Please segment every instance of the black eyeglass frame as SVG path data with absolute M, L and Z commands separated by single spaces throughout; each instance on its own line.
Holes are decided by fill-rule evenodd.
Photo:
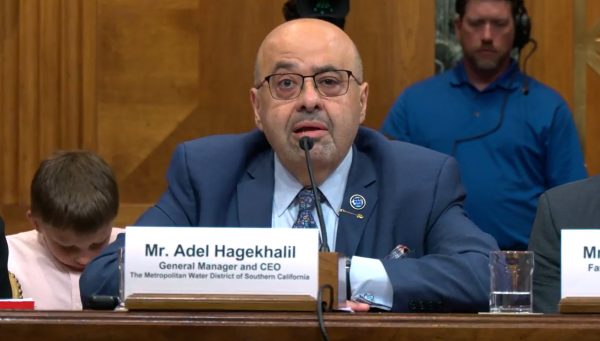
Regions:
M 359 86 L 363 83 L 354 75 L 352 71 L 343 69 L 336 69 L 332 70 L 326 70 L 315 73 L 315 74 L 306 76 L 301 74 L 295 73 L 277 73 L 271 74 L 265 77 L 259 84 L 255 86 L 255 89 L 260 89 L 266 81 L 268 85 L 269 92 L 272 98 L 278 100 L 293 100 L 299 97 L 303 91 L 306 78 L 312 78 L 315 85 L 316 91 L 322 96 L 328 98 L 339 97 L 347 94 L 349 89 L 350 79 L 353 78 Z M 348 79 L 346 88 L 344 92 L 334 96 L 330 96 L 323 93 L 320 89 L 316 81 L 315 77 L 328 72 L 344 72 L 348 74 Z M 281 98 L 277 98 L 273 93 L 271 86 L 270 79 L 275 76 L 284 76 L 287 75 L 293 75 L 298 76 L 302 79 L 302 83 L 300 85 L 300 89 L 297 95 L 293 97 L 283 99 Z

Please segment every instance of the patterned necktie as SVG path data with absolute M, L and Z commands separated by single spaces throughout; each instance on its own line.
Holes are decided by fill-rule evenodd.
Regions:
M 297 218 L 292 228 L 316 228 L 317 226 L 316 222 L 313 217 L 312 212 L 315 207 L 315 199 L 312 190 L 309 188 L 304 188 L 297 194 L 296 200 L 299 206 L 299 210 Z

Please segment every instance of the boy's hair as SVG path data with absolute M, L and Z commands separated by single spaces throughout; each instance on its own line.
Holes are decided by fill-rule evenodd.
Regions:
M 89 233 L 94 232 L 112 222 L 118 213 L 119 201 L 118 187 L 113 172 L 106 162 L 96 154 L 88 151 L 77 150 L 75 151 L 59 151 L 51 157 L 42 161 L 33 178 L 31 185 L 31 214 L 52 227 L 64 230 L 73 230 L 78 233 Z

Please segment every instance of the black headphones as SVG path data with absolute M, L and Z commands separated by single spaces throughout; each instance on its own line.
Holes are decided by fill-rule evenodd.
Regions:
M 514 16 L 515 26 L 515 36 L 513 44 L 513 47 L 521 50 L 531 39 L 531 22 L 530 18 L 527 13 L 523 0 L 516 0 L 512 2 Z

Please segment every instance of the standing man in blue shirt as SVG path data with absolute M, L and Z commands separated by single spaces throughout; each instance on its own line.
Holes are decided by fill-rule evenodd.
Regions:
M 530 21 L 522 0 L 456 0 L 455 33 L 461 44 L 464 58 L 453 69 L 407 88 L 397 99 L 383 124 L 382 132 L 391 138 L 411 142 L 452 155 L 458 160 L 462 178 L 467 191 L 466 211 L 477 225 L 496 238 L 501 249 L 526 250 L 539 195 L 549 188 L 586 177 L 586 171 L 576 129 L 568 105 L 557 92 L 521 72 L 517 63 L 510 55 L 513 49 L 520 49 L 530 41 Z

